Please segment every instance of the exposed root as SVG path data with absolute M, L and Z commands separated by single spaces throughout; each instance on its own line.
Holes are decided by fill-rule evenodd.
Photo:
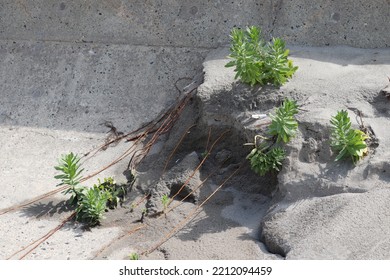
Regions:
M 211 146 L 209 151 L 208 152 L 202 160 L 197 167 L 189 177 L 180 188 L 171 198 L 168 204 L 169 206 L 174 199 L 183 189 L 189 182 L 191 179 L 195 174 L 201 167 L 208 157 L 210 153 L 213 149 L 216 144 L 222 139 L 224 135 L 230 131 L 231 130 L 226 130 L 215 140 Z
M 93 259 L 95 259 L 101 255 L 104 251 L 115 243 L 128 236 L 139 231 L 147 226 L 146 224 L 141 224 L 143 225 L 139 225 L 133 228 L 128 231 L 127 231 L 115 239 L 111 241 L 111 242 L 103 247 L 94 255 Z
M 21 204 L 20 204 L 13 206 L 0 210 L 0 215 L 3 215 L 10 212 L 18 210 L 24 207 L 32 204 L 36 202 L 51 196 L 55 194 L 65 190 L 69 188 L 68 186 L 64 186 L 57 189 L 44 194 L 30 200 Z
M 156 213 L 154 216 L 148 215 L 148 217 L 153 217 L 157 219 L 157 220 L 161 218 L 166 218 L 169 213 L 175 209 L 181 206 L 188 197 L 202 187 L 210 177 L 214 175 L 220 168 L 215 168 L 215 170 L 208 175 L 201 183 L 182 199 L 176 205 L 172 207 L 167 209 L 163 212 Z M 124 233 L 104 247 L 95 254 L 94 258 L 96 258 L 104 252 L 104 251 L 115 243 L 126 237 L 130 236 L 130 235 L 139 231 L 140 230 L 148 228 L 149 224 L 142 224 Z M 179 140 L 169 158 L 171 158 L 185 137 L 186 133 L 195 125 L 193 125 L 186 129 L 186 130 L 180 140 Z M 132 208 L 138 207 L 140 204 L 149 198 L 149 193 L 140 199 L 137 203 L 132 204 Z M 212 148 L 220 140 L 223 134 L 213 143 Z M 208 144 L 210 137 L 210 130 L 209 135 Z M 224 132 L 225 133 L 228 131 Z M 167 163 L 165 166 L 166 167 Z
M 24 259 L 25 257 L 33 251 L 45 241 L 51 237 L 53 235 L 60 229 L 69 221 L 74 218 L 74 217 L 76 214 L 76 212 L 72 213 L 72 214 L 62 221 L 63 222 L 56 227 L 40 238 L 34 241 L 13 254 L 9 257 L 6 259 L 8 260 L 12 258 L 23 251 L 32 246 L 32 248 L 22 255 L 19 259 L 20 260 Z
M 166 161 L 166 163 L 163 170 L 162 174 L 164 174 L 170 161 L 185 138 L 190 130 L 191 129 L 195 126 L 197 125 L 195 124 L 192 125 L 186 129 L 182 136 L 178 142 L 174 149 L 171 153 Z
M 215 174 L 219 169 L 220 168 L 217 168 L 207 176 L 201 183 L 184 197 L 179 201 L 176 205 L 169 208 L 165 211 L 165 214 L 167 214 L 183 204 L 185 200 L 201 188 L 211 176 Z

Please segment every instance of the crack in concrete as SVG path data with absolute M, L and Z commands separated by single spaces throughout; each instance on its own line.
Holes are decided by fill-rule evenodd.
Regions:
M 81 39 L 69 40 L 62 40 L 50 39 L 38 40 L 24 39 L 4 38 L 0 38 L 0 42 L 15 42 L 22 43 L 20 42 L 39 43 L 47 43 L 70 44 L 93 45 L 98 45 L 123 46 L 125 45 L 137 47 L 158 48 L 162 48 L 185 49 L 190 49 L 209 50 L 213 50 L 219 48 L 220 46 L 213 47 L 181 45 L 156 44 L 128 43 L 130 42 L 114 42 L 94 41 Z

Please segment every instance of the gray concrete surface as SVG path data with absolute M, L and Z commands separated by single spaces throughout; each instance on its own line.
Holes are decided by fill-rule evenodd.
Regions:
M 112 44 L 149 45 L 163 45 L 208 48 L 227 43 L 230 30 L 233 26 L 243 26 L 264 22 L 266 26 L 269 21 L 268 5 L 260 1 L 235 1 L 171 0 L 133 0 L 129 1 L 117 0 L 85 0 L 60 1 L 54 2 L 45 0 L 31 1 L 22 0 L 14 1 L 3 1 L 3 8 L 0 13 L 1 39 L 19 39 L 69 42 L 82 41 Z
M 34 1 L 20 0 L 12 1 L 2 0 L 2 8 L 0 12 L 0 39 L 15 40 L 34 40 L 68 42 L 94 42 L 110 44 L 149 45 L 162 45 L 207 48 L 220 46 L 229 43 L 228 35 L 232 27 L 244 27 L 248 25 L 260 25 L 267 36 L 282 36 L 289 44 L 308 45 L 347 45 L 368 48 L 390 46 L 389 28 L 390 30 L 390 4 L 389 0 L 349 0 L 335 1 L 327 0 L 319 2 L 304 0 L 287 1 L 279 0 L 268 1 L 260 0 L 209 1 L 197 0 L 162 0 L 130 1 L 118 0 L 56 1 L 38 0 Z
M 102 123 L 112 120 L 120 131 L 129 131 L 150 120 L 171 103 L 179 94 L 173 84 L 181 77 L 191 77 L 202 69 L 200 65 L 207 51 L 183 48 L 156 47 L 106 44 L 61 43 L 29 41 L 3 41 L 0 48 L 1 62 L 0 78 L 2 99 L 1 104 L 1 123 L 11 125 L 102 133 L 108 129 Z
M 274 36 L 279 36 L 285 39 L 291 44 L 318 46 L 341 45 L 345 45 L 363 48 L 382 48 L 390 46 L 390 36 L 388 31 L 390 27 L 390 0 L 360 0 L 356 1 L 350 0 L 344 0 L 338 1 L 328 0 L 320 1 L 300 0 L 288 1 L 279 0 L 273 1 L 274 17 L 271 34 Z

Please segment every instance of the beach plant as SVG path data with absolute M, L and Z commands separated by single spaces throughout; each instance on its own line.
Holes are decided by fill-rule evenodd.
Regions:
M 252 170 L 261 176 L 263 176 L 271 171 L 280 171 L 284 159 L 286 155 L 284 148 L 280 146 L 283 143 L 287 143 L 295 136 L 298 126 L 295 116 L 298 112 L 298 107 L 295 101 L 286 99 L 279 108 L 276 109 L 275 115 L 270 114 L 271 122 L 268 128 L 267 135 L 264 136 L 260 135 L 256 135 L 254 139 L 254 143 L 249 143 L 247 144 L 255 146 L 247 156 L 246 158 L 249 160 Z
M 161 197 L 161 201 L 162 203 L 164 208 L 164 212 L 165 212 L 169 204 L 170 200 L 169 196 L 166 194 L 165 194 Z
M 81 168 L 80 159 L 77 154 L 70 153 L 63 155 L 59 161 L 59 165 L 54 167 L 54 168 L 61 173 L 53 177 L 61 181 L 57 186 L 66 185 L 70 187 L 63 192 L 65 194 L 72 194 L 68 202 L 72 205 L 76 205 L 83 195 L 85 188 L 80 186 L 80 181 L 82 177 L 81 175 L 84 169 Z
M 270 114 L 271 121 L 272 121 L 269 127 L 269 134 L 276 137 L 276 142 L 281 142 L 281 141 L 285 143 L 289 142 L 291 138 L 295 135 L 298 125 L 298 124 L 294 116 L 298 113 L 298 107 L 296 102 L 288 99 L 286 99 L 282 104 L 276 111 L 275 115 Z
M 98 179 L 98 183 L 93 185 L 93 187 L 84 191 L 77 205 L 76 212 L 76 220 L 86 223 L 91 226 L 99 224 L 101 219 L 104 218 L 104 212 L 109 209 L 113 209 L 117 207 L 119 203 L 123 201 L 126 191 L 124 187 L 116 184 L 116 183 L 112 177 L 109 177 L 102 180 Z
M 367 134 L 360 130 L 352 128 L 350 119 L 346 110 L 342 110 L 337 112 L 337 114 L 331 118 L 331 144 L 332 149 L 338 152 L 338 154 L 335 161 L 339 160 L 350 157 L 355 165 L 363 156 L 367 154 L 368 148 L 365 140 L 368 139 Z
M 280 86 L 286 83 L 296 71 L 298 67 L 294 66 L 292 61 L 288 59 L 289 51 L 285 46 L 285 42 L 279 38 L 273 38 L 271 42 L 266 43 L 262 37 L 261 33 L 261 29 L 255 26 L 250 26 L 244 30 L 236 28 L 232 29 L 230 36 L 231 40 L 230 53 L 228 57 L 232 60 L 226 64 L 225 67 L 235 67 L 234 71 L 236 72 L 235 79 L 239 79 L 243 82 L 252 85 L 258 84 L 262 85 L 271 84 L 276 86 Z
M 99 178 L 98 180 L 98 184 L 93 185 L 95 186 L 93 187 L 98 189 L 102 192 L 106 192 L 107 194 L 107 207 L 111 209 L 113 209 L 117 207 L 119 203 L 123 202 L 126 193 L 126 189 L 122 186 L 121 185 L 117 185 L 113 177 L 103 178 L 103 183 Z
M 94 226 L 100 223 L 100 221 L 103 217 L 103 215 L 107 208 L 107 202 L 110 195 L 108 191 L 101 191 L 98 187 L 94 186 L 94 187 L 88 189 L 84 194 L 81 199 L 78 203 L 76 210 L 76 220 L 86 223 L 91 226 Z
M 129 259 L 132 260 L 139 260 L 139 254 L 135 252 L 134 252 L 130 254 L 129 255 Z
M 67 194 L 71 194 L 69 201 L 70 204 L 76 208 L 76 220 L 82 222 L 86 223 L 90 226 L 98 225 L 103 216 L 104 213 L 108 208 L 113 209 L 117 207 L 119 203 L 123 202 L 127 191 L 123 185 L 118 185 L 112 177 L 104 178 L 102 182 L 99 178 L 97 184 L 94 184 L 92 188 L 89 188 L 85 186 L 80 186 L 80 181 L 82 177 L 83 168 L 81 168 L 80 159 L 77 154 L 69 153 L 60 158 L 58 166 L 54 168 L 61 173 L 54 177 L 60 181 L 59 186 L 63 185 L 70 186 L 62 193 Z
M 247 157 L 250 162 L 251 167 L 253 171 L 257 173 L 261 176 L 263 176 L 267 173 L 272 170 L 279 171 L 282 165 L 282 161 L 284 160 L 285 156 L 285 150 L 279 147 L 276 147 L 266 151 L 261 150 L 263 149 L 254 148 Z

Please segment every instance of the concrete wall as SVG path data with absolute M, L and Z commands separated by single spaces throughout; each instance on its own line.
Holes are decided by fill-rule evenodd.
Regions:
M 334 45 L 347 45 L 355 47 L 368 48 L 377 48 L 390 47 L 390 0 L 323 0 L 319 1 L 305 0 L 280 0 L 275 2 L 273 31 L 274 35 L 281 36 L 287 41 L 292 44 L 323 46 Z
M 0 38 L 7 39 L 22 39 L 68 41 L 82 41 L 115 44 L 121 43 L 136 45 L 163 45 L 197 47 L 214 47 L 227 42 L 230 29 L 234 26 L 243 26 L 260 22 L 268 22 L 268 17 L 265 6 L 270 6 L 259 1 L 215 1 L 193 0 L 78 0 L 63 1 L 37 0 L 32 1 L 24 0 L 4 0 L 3 8 L 0 12 Z
M 52 40 L 57 41 L 81 41 L 114 44 L 187 46 L 188 47 L 215 47 L 229 42 L 228 34 L 233 26 L 261 25 L 266 34 L 285 38 L 289 44 L 312 45 L 347 45 L 366 48 L 390 46 L 390 0 L 323 0 L 319 1 L 305 0 L 255 0 L 208 1 L 204 0 L 69 0 L 65 1 L 33 0 L 1 0 L 2 6 L 0 13 L 0 39 Z

